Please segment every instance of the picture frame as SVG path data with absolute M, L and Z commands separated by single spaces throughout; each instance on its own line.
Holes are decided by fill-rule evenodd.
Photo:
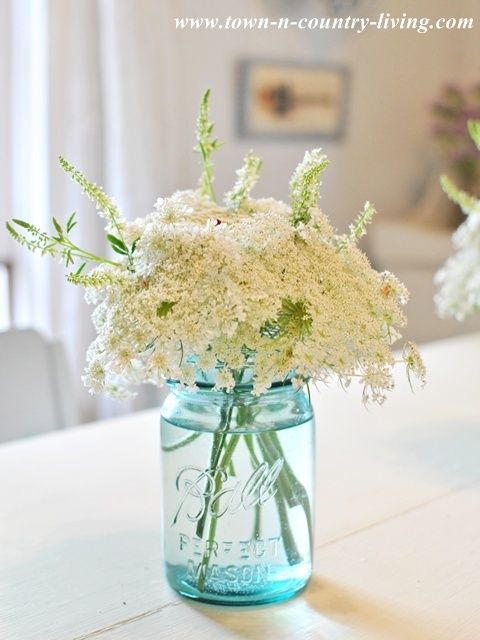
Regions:
M 315 62 L 272 60 L 241 60 L 238 65 L 238 99 L 237 130 L 240 137 L 275 139 L 339 139 L 345 134 L 350 77 L 347 70 L 344 66 Z

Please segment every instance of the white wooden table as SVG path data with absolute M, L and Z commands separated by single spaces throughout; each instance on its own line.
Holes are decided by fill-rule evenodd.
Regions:
M 423 353 L 429 369 L 429 387 L 413 395 L 399 374 L 398 389 L 383 408 L 363 409 L 358 394 L 327 388 L 314 396 L 318 423 L 318 483 L 315 576 L 304 594 L 283 604 L 238 610 L 194 603 L 178 597 L 165 582 L 161 558 L 158 412 L 153 411 L 0 446 L 0 640 L 62 640 L 259 639 L 478 640 L 480 636 L 480 334 L 425 346 Z

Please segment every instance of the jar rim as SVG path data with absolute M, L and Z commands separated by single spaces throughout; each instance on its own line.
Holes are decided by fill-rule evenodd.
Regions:
M 235 384 L 233 389 L 229 391 L 222 389 L 214 389 L 221 393 L 235 393 L 241 391 L 250 391 L 254 388 L 255 378 L 252 367 L 246 367 L 241 370 L 241 376 Z M 194 385 L 197 390 L 213 390 L 216 384 L 215 377 L 218 367 L 215 367 L 207 372 L 197 368 L 197 374 Z M 295 371 L 290 371 L 283 379 L 274 381 L 269 388 L 265 390 L 264 394 L 273 389 L 292 386 L 292 381 L 295 376 Z M 167 385 L 173 388 L 178 387 L 180 381 L 177 379 L 166 379 Z M 187 391 L 190 389 L 184 387 Z
M 228 391 L 224 389 L 215 389 L 215 392 L 221 393 L 232 394 L 241 391 L 252 391 L 254 387 L 253 379 L 252 381 L 238 384 L 237 383 L 232 390 Z M 261 394 L 267 393 L 272 390 L 287 387 L 292 387 L 292 376 L 291 376 L 282 380 L 273 382 L 272 385 Z M 200 391 L 213 391 L 215 387 L 215 383 L 196 380 L 195 387 Z M 180 381 L 177 379 L 167 379 L 166 384 L 175 390 L 179 388 Z M 186 387 L 182 387 L 180 390 L 194 393 L 196 391 L 191 391 Z

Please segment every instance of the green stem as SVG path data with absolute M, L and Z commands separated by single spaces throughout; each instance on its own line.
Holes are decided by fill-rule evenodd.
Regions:
M 291 565 L 297 564 L 302 559 L 296 545 L 295 539 L 290 526 L 287 511 L 284 502 L 284 498 L 288 493 L 288 488 L 282 483 L 280 487 L 280 491 L 275 491 L 274 496 L 279 517 L 280 526 L 283 543 L 288 562 Z M 274 464 L 276 457 L 271 454 L 264 438 L 265 434 L 258 434 L 257 441 L 263 456 L 264 460 L 270 464 Z
M 234 477 L 237 475 L 236 472 L 234 463 L 232 458 L 232 460 L 230 460 L 228 468 L 228 474 L 230 477 Z
M 180 448 L 189 444 L 198 438 L 203 432 L 195 432 L 183 439 L 171 445 L 166 445 L 162 444 L 161 447 L 162 451 L 169 452 L 174 451 Z
M 227 435 L 226 432 L 229 429 L 234 405 L 232 398 L 226 396 L 226 402 L 229 402 L 229 406 L 224 405 L 221 410 L 221 421 L 219 430 L 214 433 L 211 453 L 209 465 L 209 470 L 213 477 L 217 475 L 217 471 L 220 459 Z M 211 495 L 206 498 L 204 512 L 197 523 L 196 531 L 196 535 L 202 539 L 211 500 Z
M 221 412 L 220 429 L 214 433 L 210 457 L 209 468 L 214 484 L 214 488 L 206 499 L 204 511 L 196 526 L 196 536 L 203 538 L 208 517 L 209 519 L 208 533 L 205 538 L 205 548 L 197 575 L 197 590 L 204 592 L 216 534 L 218 521 L 212 499 L 222 491 L 224 475 L 218 470 L 231 468 L 233 464 L 233 455 L 239 441 L 243 436 L 254 470 L 262 463 L 255 451 L 254 438 L 249 434 L 229 434 L 234 406 L 237 407 L 237 427 L 242 427 L 254 421 L 252 407 L 235 402 L 236 396 L 227 397 Z M 312 537 L 311 516 L 310 507 L 306 490 L 296 477 L 292 469 L 285 459 L 277 434 L 273 432 L 257 434 L 257 443 L 264 461 L 271 465 L 282 457 L 284 463 L 278 479 L 279 486 L 274 495 L 285 553 L 289 564 L 294 565 L 302 560 L 289 522 L 286 504 L 290 507 L 300 505 L 304 510 L 308 524 L 310 541 Z M 255 540 L 260 536 L 261 505 L 255 505 L 253 534 Z M 194 439 L 190 437 L 177 444 L 180 448 Z
M 92 262 L 103 263 L 109 264 L 113 266 L 122 266 L 119 262 L 114 261 L 98 256 L 87 251 L 82 249 L 67 239 L 67 241 L 60 243 L 61 245 L 71 249 L 75 252 L 77 252 L 77 257 L 83 258 L 88 260 Z
M 206 540 L 206 547 L 201 562 L 198 574 L 197 589 L 202 592 L 205 590 L 205 584 L 212 551 L 212 545 L 208 543 L 214 542 L 218 519 L 213 512 L 210 515 L 210 521 L 208 533 Z M 231 460 L 236 447 L 240 439 L 240 435 L 232 435 L 228 444 L 225 449 L 225 452 L 221 461 L 220 468 L 224 468 L 228 466 Z M 221 474 L 216 473 L 215 478 L 215 494 L 221 491 L 223 483 L 221 478 Z M 205 513 L 209 510 L 206 508 Z
M 267 432 L 258 435 L 259 439 L 261 439 L 263 447 L 267 453 L 269 463 L 275 462 L 278 458 L 282 458 L 284 462 L 283 461 L 282 469 L 278 478 L 282 493 L 289 507 L 291 508 L 299 505 L 300 503 L 293 491 L 289 483 L 287 475 L 284 471 L 285 466 L 288 464 L 285 459 L 283 453 L 276 449 L 276 448 L 271 441 L 270 434 Z
M 254 448 L 253 439 L 251 435 L 244 435 L 244 440 L 248 450 L 254 471 L 258 467 L 260 463 L 256 455 Z M 258 502 L 255 507 L 254 521 L 253 532 L 253 538 L 257 540 L 260 536 L 261 522 L 261 506 Z
M 208 193 L 204 195 L 209 195 L 212 201 L 216 203 L 216 196 L 213 187 L 213 182 L 211 174 L 211 168 L 209 162 L 209 157 L 207 153 L 203 144 L 199 142 L 199 146 L 202 158 L 203 166 L 203 180 L 207 189 Z
M 310 544 L 311 548 L 313 543 L 313 527 L 310 503 L 307 491 L 303 485 L 296 476 L 286 458 L 279 440 L 277 433 L 273 431 L 264 435 L 270 440 L 272 448 L 276 452 L 276 456 L 283 458 L 284 462 L 279 478 L 290 507 L 298 505 L 301 505 L 304 511 L 307 522 Z
M 256 540 L 260 538 L 261 534 L 261 505 L 257 503 L 254 508 L 254 517 L 253 536 L 254 540 Z

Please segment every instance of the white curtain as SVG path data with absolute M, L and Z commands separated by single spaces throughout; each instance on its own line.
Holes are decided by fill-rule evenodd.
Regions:
M 63 155 L 116 198 L 129 219 L 149 213 L 157 196 L 179 187 L 180 158 L 175 156 L 175 138 L 182 131 L 175 128 L 176 83 L 169 76 L 169 57 L 175 55 L 175 43 L 168 41 L 171 3 L 165 0 L 0 0 L 0 79 L 2 90 L 0 104 L 0 222 L 12 217 L 24 218 L 46 228 L 52 215 L 61 219 L 74 211 L 78 212 L 79 222 L 76 229 L 78 244 L 97 252 L 105 252 L 103 226 L 91 205 L 58 166 L 57 155 Z M 67 350 L 83 420 L 131 410 L 132 406 L 98 401 L 90 398 L 80 382 L 87 347 L 93 336 L 89 308 L 84 304 L 82 291 L 65 283 L 63 267 L 38 256 L 32 256 L 8 240 L 3 230 L 0 234 L 0 254 L 10 259 L 14 267 L 14 325 L 35 327 L 50 337 L 60 338 Z M 153 400 L 144 395 L 137 408 Z

